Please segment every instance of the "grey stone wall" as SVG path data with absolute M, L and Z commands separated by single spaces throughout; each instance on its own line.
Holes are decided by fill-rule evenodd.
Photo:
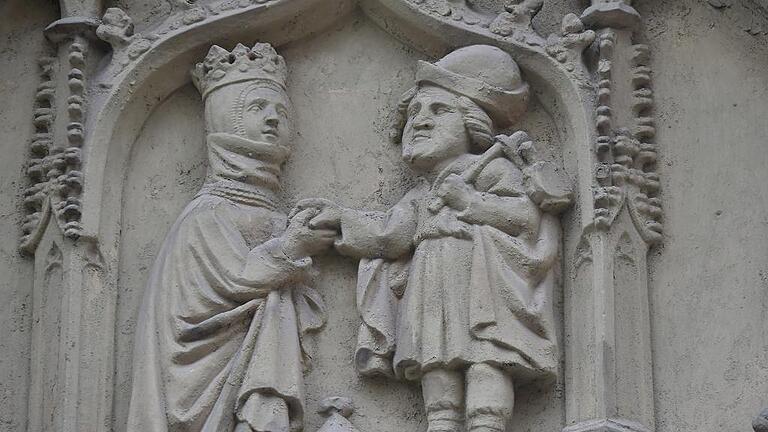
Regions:
M 768 154 L 765 150 L 768 106 L 768 38 L 763 34 L 752 35 L 749 31 L 766 25 L 748 2 L 729 2 L 733 6 L 719 9 L 706 2 L 672 2 L 642 1 L 636 6 L 645 19 L 654 56 L 655 84 L 665 212 L 665 245 L 650 255 L 652 319 L 657 426 L 660 431 L 749 431 L 751 420 L 768 402 L 768 187 Z

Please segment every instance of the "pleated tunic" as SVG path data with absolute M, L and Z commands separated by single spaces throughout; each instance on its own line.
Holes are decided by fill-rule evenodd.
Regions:
M 475 184 L 477 198 L 463 213 L 444 205 L 437 213 L 429 208 L 445 172 L 434 183 L 422 182 L 386 213 L 345 211 L 342 217 L 342 238 L 337 247 L 345 253 L 363 258 L 358 275 L 358 306 L 363 322 L 358 343 L 357 365 L 364 373 L 369 366 L 382 373 L 381 359 L 391 362 L 394 374 L 404 379 L 419 379 L 425 371 L 437 368 L 460 369 L 476 363 L 489 363 L 522 377 L 554 374 L 557 367 L 557 348 L 552 319 L 552 268 L 559 246 L 558 225 L 553 216 L 543 215 L 522 190 L 522 173 L 508 161 L 500 159 L 491 163 L 480 173 Z M 448 173 L 462 173 L 477 157 L 468 155 L 447 168 Z M 405 275 L 392 269 L 404 260 L 409 262 Z

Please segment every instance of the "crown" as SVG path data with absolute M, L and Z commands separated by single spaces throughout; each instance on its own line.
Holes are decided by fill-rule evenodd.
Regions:
M 277 83 L 280 87 L 285 88 L 287 73 L 285 61 L 274 49 L 269 43 L 257 43 L 251 48 L 239 43 L 231 52 L 215 44 L 211 47 L 203 62 L 197 64 L 192 71 L 192 79 L 204 99 L 212 91 L 223 86 L 239 82 L 258 80 L 267 80 Z

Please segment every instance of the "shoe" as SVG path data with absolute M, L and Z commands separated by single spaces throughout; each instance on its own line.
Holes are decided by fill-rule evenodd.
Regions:
M 431 411 L 427 413 L 428 427 L 427 432 L 459 432 L 461 429 L 462 418 L 461 414 L 458 410 L 451 408 L 444 408 Z
M 427 432 L 460 432 L 460 422 L 455 420 L 445 419 L 439 419 L 437 420 L 432 420 L 428 422 L 428 427 Z
M 467 432 L 505 432 L 505 420 L 502 416 L 491 414 L 477 414 L 469 417 L 467 420 Z

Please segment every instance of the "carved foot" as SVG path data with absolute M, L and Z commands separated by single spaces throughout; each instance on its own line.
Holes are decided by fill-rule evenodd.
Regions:
M 461 413 L 456 409 L 449 408 L 445 409 L 441 409 L 432 411 L 427 413 L 428 425 L 427 432 L 457 432 L 461 430 Z
M 467 432 L 504 432 L 505 428 L 505 420 L 503 416 L 491 414 L 478 414 L 468 417 Z

